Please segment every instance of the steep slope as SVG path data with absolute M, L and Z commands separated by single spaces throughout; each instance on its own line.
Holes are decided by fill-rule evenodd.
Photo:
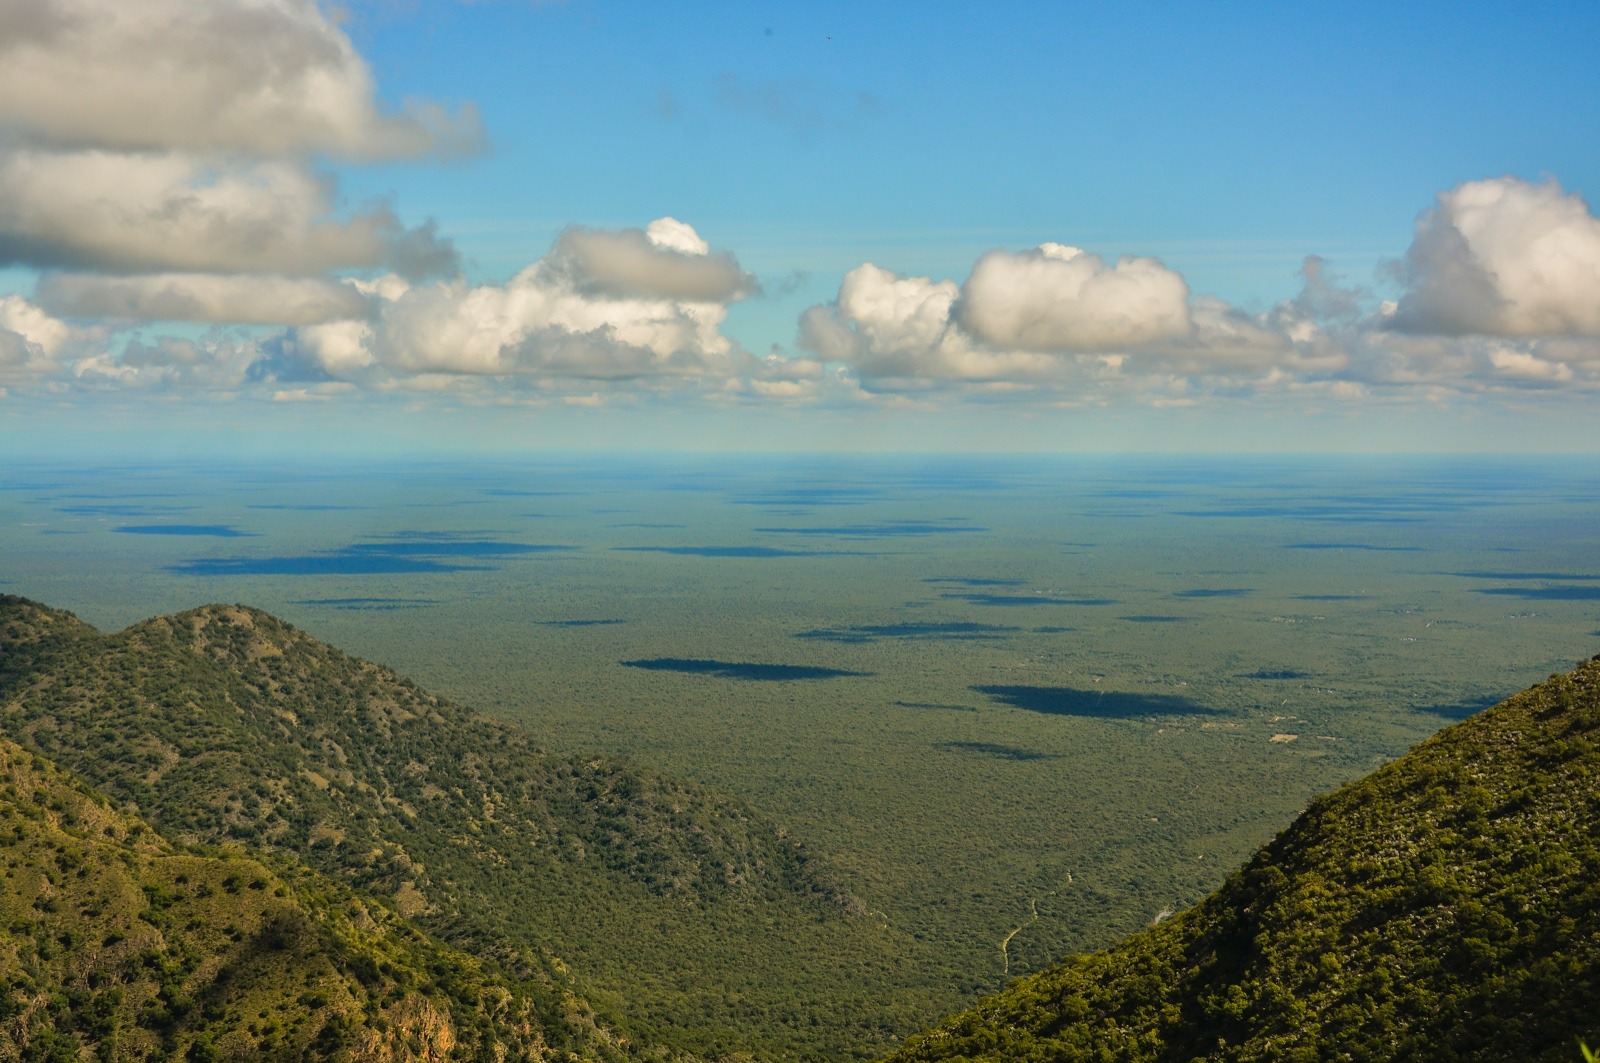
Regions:
M 606 760 L 554 756 L 534 749 L 521 733 L 434 697 L 381 667 L 345 656 L 261 611 L 213 605 L 104 636 L 68 615 L 19 598 L 0 598 L 0 731 L 81 776 L 176 840 L 215 843 L 228 840 L 286 852 L 361 889 L 390 896 L 397 909 L 453 943 L 491 957 L 516 973 L 566 977 L 568 960 L 585 989 L 640 1039 L 708 1056 L 750 1049 L 799 1058 L 840 1058 L 925 1023 L 955 1001 L 927 987 L 935 960 L 919 944 L 860 917 L 799 844 L 751 810 L 714 793 Z
M 0 1059 L 323 1058 L 380 1061 L 480 1058 L 541 1059 L 560 1050 L 588 1060 L 622 1058 L 597 1030 L 575 1024 L 576 1004 L 550 985 L 520 985 L 495 977 L 470 958 L 431 942 L 392 913 L 309 870 L 234 854 L 200 854 L 174 849 L 146 824 L 123 814 L 42 759 L 0 738 L 0 966 Z
M 1024 980 L 901 1049 L 890 1060 L 1217 1061 L 1296 1063 L 1325 1060 L 1530 1063 L 1577 1059 L 1576 1038 L 1600 1035 L 1600 657 L 1444 731 L 1370 776 L 1319 800 L 1210 898 L 1185 913 L 1099 954 L 1075 957 L 1056 968 Z

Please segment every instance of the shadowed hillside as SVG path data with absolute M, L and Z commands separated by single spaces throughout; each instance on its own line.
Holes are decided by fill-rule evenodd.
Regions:
M 1056 968 L 1023 980 L 888 1057 L 893 1061 L 982 1060 L 1123 1063 L 1308 1063 L 1339 1060 L 1534 1063 L 1577 1060 L 1576 1038 L 1600 1034 L 1600 657 L 1455 725 L 1372 775 L 1317 801 L 1291 826 L 1201 904 L 1104 952 L 1072 958 Z

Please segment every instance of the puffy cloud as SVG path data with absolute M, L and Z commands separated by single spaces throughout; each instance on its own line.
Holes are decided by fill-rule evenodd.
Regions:
M 40 281 L 35 295 L 42 306 L 62 316 L 132 320 L 177 320 L 220 323 L 305 325 L 363 317 L 370 309 L 368 297 L 352 284 L 316 278 L 291 278 L 269 275 L 162 274 L 119 277 L 75 273 L 45 275 Z
M 483 136 L 474 111 L 449 114 L 435 104 L 412 103 L 399 113 L 384 113 L 375 104 L 372 75 L 350 41 L 314 0 L 0 0 L 0 120 L 36 142 L 134 152 L 153 150 L 219 151 L 264 156 L 320 152 L 364 160 L 474 150 Z
M 691 225 L 669 216 L 650 221 L 644 232 L 649 243 L 655 247 L 691 256 L 704 256 L 710 254 L 710 246 Z
M 981 256 L 963 281 L 899 274 L 869 263 L 848 272 L 834 301 L 802 314 L 799 342 L 812 356 L 755 358 L 723 333 L 729 305 L 760 289 L 731 253 L 713 249 L 690 225 L 669 217 L 627 230 L 569 227 L 546 255 L 502 284 L 469 284 L 458 276 L 427 282 L 392 272 L 369 280 L 331 274 L 340 262 L 394 263 L 439 246 L 427 228 L 406 234 L 381 210 L 336 218 L 330 187 L 292 160 L 200 163 L 191 155 L 29 151 L 0 156 L 0 204 L 0 246 L 28 224 L 28 238 L 60 260 L 93 262 L 103 272 L 57 271 L 40 279 L 35 299 L 0 298 L 0 386 L 181 389 L 306 399 L 360 389 L 447 393 L 472 401 L 559 395 L 584 404 L 681 388 L 709 402 L 918 403 L 945 388 L 981 401 L 1033 401 L 1065 406 L 1134 401 L 1161 406 L 1274 394 L 1312 401 L 1438 400 L 1454 395 L 1600 390 L 1600 335 L 1583 270 L 1596 222 L 1582 202 L 1551 185 L 1484 181 L 1447 192 L 1420 221 L 1401 299 L 1373 307 L 1369 293 L 1341 284 L 1320 257 L 1305 259 L 1300 293 L 1255 313 L 1210 296 L 1191 296 L 1183 277 L 1151 257 L 1108 260 L 1058 244 Z M 276 332 L 216 329 L 201 338 L 141 337 L 116 348 L 92 319 L 288 326 Z M 52 184 L 85 205 L 82 217 L 45 209 Z M 1537 278 L 1555 262 L 1571 267 L 1548 285 Z M 1458 327 L 1469 313 L 1481 314 L 1476 333 Z M 121 183 L 110 178 L 125 159 L 134 161 Z
M 754 279 L 732 266 L 735 283 L 695 284 L 671 275 L 677 269 L 692 278 L 695 258 L 723 267 L 734 257 L 714 251 L 684 222 L 662 219 L 643 230 L 622 230 L 622 238 L 648 240 L 644 254 L 657 294 L 628 294 L 621 285 L 597 286 L 592 273 L 572 269 L 570 229 L 546 255 L 504 284 L 469 285 L 461 279 L 417 284 L 391 273 L 371 280 L 172 273 L 119 276 L 57 272 L 41 279 L 40 305 L 13 296 L 0 306 L 0 360 L 4 380 L 38 379 L 46 369 L 84 389 L 202 390 L 293 398 L 326 397 L 343 389 L 438 391 L 485 396 L 497 389 L 557 391 L 630 383 L 636 391 L 687 385 L 714 401 L 806 401 L 851 390 L 813 358 L 753 357 L 721 332 L 728 305 L 754 286 Z M 201 338 L 135 337 L 116 349 L 101 328 L 95 344 L 69 343 L 75 332 L 52 313 L 118 319 L 285 323 L 294 326 L 266 335 L 216 328 Z M 69 357 L 52 358 L 45 352 L 69 348 Z M 660 294 L 660 289 L 689 293 L 697 298 Z M 619 233 L 583 230 L 607 239 Z
M 1035 377 L 1052 372 L 1056 358 L 1031 352 L 995 351 L 978 345 L 952 318 L 960 289 L 952 282 L 920 277 L 903 277 L 869 263 L 852 270 L 843 280 L 837 302 L 831 307 L 813 307 L 802 316 L 800 344 L 826 360 L 851 364 L 864 378 L 906 386 L 931 379 L 978 382 Z
M 756 364 L 720 332 L 727 305 L 754 285 L 730 255 L 711 252 L 690 225 L 664 218 L 645 230 L 567 230 L 547 257 L 523 270 L 506 284 L 471 286 L 460 280 L 410 286 L 391 278 L 365 288 L 378 303 L 372 320 L 330 323 L 297 330 L 298 347 L 327 374 L 340 377 L 547 377 L 595 380 L 737 376 Z M 593 255 L 575 266 L 574 234 L 586 252 L 600 246 L 600 266 Z
M 0 296 L 0 383 L 25 383 L 59 375 L 68 359 L 98 350 L 106 337 L 105 328 L 75 326 L 53 316 L 40 306 L 16 295 Z
M 81 320 L 183 320 L 248 325 L 302 325 L 365 316 L 369 299 L 335 271 L 384 269 L 416 279 L 457 272 L 456 250 L 428 224 L 407 229 L 385 202 L 348 210 L 339 207 L 335 180 L 313 168 L 311 156 L 367 160 L 447 153 L 471 147 L 482 139 L 474 113 L 448 114 L 430 104 L 385 111 L 376 104 L 370 71 L 331 15 L 314 0 L 0 0 L 0 264 L 64 271 L 40 278 L 35 309 Z M 114 381 L 137 369 L 140 379 L 201 380 L 200 372 L 159 371 L 133 346 L 118 358 L 103 344 L 70 352 L 79 380 Z M 35 336 L 24 349 L 8 339 L 7 364 L 18 365 L 22 350 L 45 352 Z M 220 341 L 194 349 L 207 356 L 224 349 Z
M 30 383 L 48 374 L 56 368 L 56 363 L 37 342 L 32 341 L 23 333 L 0 323 L 0 385 Z M 4 306 L 0 303 L 0 318 L 4 317 Z
M 1161 364 L 1162 370 L 1190 375 L 1208 375 L 1223 372 L 1260 372 L 1291 358 L 1296 345 L 1286 333 L 1281 322 L 1266 316 L 1249 314 L 1213 297 L 1199 297 L 1189 309 L 1191 327 L 1187 334 L 1167 342 L 1157 342 L 1130 348 L 1134 358 Z
M 26 367 L 36 354 L 23 336 L 8 329 L 0 328 L 0 379 L 6 379 L 6 374 Z
M 1034 351 L 1099 351 L 1125 348 L 1186 335 L 1189 329 L 1188 287 L 1182 277 L 1153 258 L 1125 257 L 1108 268 L 1098 256 L 1062 244 L 1050 243 L 1016 254 L 997 250 L 980 257 L 960 291 L 959 319 L 963 327 L 980 341 L 995 348 Z
M 1421 334 L 1527 337 L 1600 334 L 1600 223 L 1579 195 L 1567 194 L 1554 181 L 1537 184 L 1507 177 L 1466 183 L 1439 195 L 1434 208 L 1422 214 L 1400 270 L 1406 289 L 1389 324 L 1397 330 Z
M 936 282 L 926 277 L 902 277 L 869 263 L 848 273 L 841 284 L 838 301 L 839 316 L 857 329 L 863 353 L 889 357 L 915 355 L 938 349 L 951 339 L 950 317 L 958 292 L 956 285 L 948 281 Z
M 922 277 L 902 277 L 869 262 L 847 273 L 833 307 L 812 307 L 802 318 L 802 345 L 819 352 L 825 359 L 856 363 L 865 360 L 900 360 L 912 367 L 929 357 L 949 335 L 949 316 L 958 292 L 955 283 Z
M 1132 358 L 1163 362 L 1160 372 L 1209 372 L 1268 362 L 1288 344 L 1277 330 L 1211 299 L 1190 307 L 1183 278 L 1151 258 L 1125 258 L 1108 268 L 1100 258 L 1056 243 L 1026 253 L 993 252 L 981 257 L 965 284 L 899 275 L 869 263 L 847 273 L 834 304 L 810 308 L 801 318 L 800 344 L 826 361 L 849 364 L 867 381 L 896 388 L 937 383 L 1060 385 L 1075 380 L 1099 388 L 1123 373 Z
M 1527 391 L 1541 390 L 1571 393 L 1600 391 L 1600 343 L 1591 338 L 1565 338 L 1518 340 L 1495 337 L 1416 335 L 1374 328 L 1351 337 L 1352 361 L 1351 378 L 1389 389 L 1430 390 L 1437 394 Z
M 687 367 L 687 362 L 724 357 L 733 346 L 717 331 L 725 311 L 717 304 L 685 304 L 664 300 L 594 298 L 550 279 L 535 267 L 502 286 L 469 287 L 459 282 L 416 287 L 383 308 L 368 334 L 373 359 L 392 370 L 407 373 L 440 372 L 471 375 L 498 375 L 555 372 L 564 375 L 609 377 L 641 375 L 653 361 L 663 373 Z
M 0 159 L 0 261 L 36 266 L 86 268 L 113 272 L 166 271 L 316 273 L 331 269 L 385 266 L 415 276 L 452 271 L 457 264 L 454 249 L 428 226 L 406 231 L 389 208 L 378 206 L 343 220 L 332 216 L 334 183 L 290 161 L 210 161 L 179 154 L 120 155 L 97 151 L 62 153 L 23 151 Z
M 1488 358 L 1491 365 L 1498 374 L 1508 379 L 1549 383 L 1564 383 L 1573 379 L 1574 373 L 1570 366 L 1558 361 L 1550 361 L 1531 351 L 1512 348 L 1497 348 L 1488 352 Z
M 1543 357 L 1562 363 L 1593 375 L 1600 376 L 1600 338 L 1588 337 L 1562 337 L 1542 340 L 1533 345 Z
M 754 276 L 743 271 L 730 253 L 713 253 L 691 226 L 669 217 L 652 222 L 647 230 L 627 229 L 610 231 L 575 227 L 564 232 L 545 266 L 566 273 L 578 291 L 604 296 L 657 298 L 724 303 L 743 297 L 758 288 Z
M 358 377 L 374 364 L 375 356 L 372 350 L 373 330 L 368 322 L 361 320 L 346 320 L 297 329 L 293 336 L 282 338 L 280 359 L 290 372 L 275 371 L 277 378 L 298 379 L 308 375 L 345 379 Z
M 824 362 L 850 369 L 866 389 L 879 393 L 958 386 L 977 396 L 1034 396 L 1068 404 L 1135 399 L 1161 405 L 1198 402 L 1208 395 L 1242 396 L 1274 392 L 1348 400 L 1401 395 L 1424 397 L 1544 388 L 1600 389 L 1600 341 L 1584 335 L 1588 315 L 1600 316 L 1600 294 L 1590 292 L 1586 262 L 1594 220 L 1580 201 L 1552 187 L 1508 181 L 1466 186 L 1442 197 L 1460 243 L 1470 235 L 1479 250 L 1454 262 L 1469 262 L 1494 288 L 1495 298 L 1480 298 L 1499 334 L 1451 335 L 1415 328 L 1419 293 L 1431 295 L 1446 272 L 1418 273 L 1406 300 L 1371 308 L 1368 293 L 1338 283 L 1325 260 L 1311 255 L 1303 262 L 1301 291 L 1263 313 L 1248 312 L 1211 296 L 1190 297 L 1183 278 L 1151 258 L 1122 258 L 1114 267 L 1076 249 L 1048 243 L 1029 253 L 992 252 L 981 257 L 964 283 L 897 274 L 868 263 L 846 274 L 834 303 L 809 308 L 800 318 L 799 344 Z M 1427 245 L 1442 231 L 1438 210 L 1423 217 L 1413 260 L 1422 262 Z M 1554 262 L 1572 267 L 1557 284 L 1538 279 Z M 1480 217 L 1460 205 L 1470 201 L 1488 212 Z M 1526 340 L 1539 324 L 1552 335 Z
M 77 331 L 65 322 L 53 317 L 41 307 L 15 295 L 0 296 L 0 326 L 46 355 L 54 358 L 78 336 Z
M 198 339 L 164 336 L 148 342 L 137 339 L 130 340 L 118 357 L 104 352 L 79 360 L 72 365 L 71 371 L 79 386 L 90 389 L 195 390 L 228 391 L 238 388 L 248 379 L 250 366 L 262 356 L 261 347 L 256 341 L 214 331 Z

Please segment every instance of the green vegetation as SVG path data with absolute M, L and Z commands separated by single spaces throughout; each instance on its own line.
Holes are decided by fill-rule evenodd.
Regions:
M 0 1058 L 280 1056 L 494 1058 L 497 1052 L 572 1060 L 845 1059 L 880 1051 L 985 984 L 853 897 L 830 866 L 760 814 L 715 792 L 609 759 L 546 754 L 516 728 L 481 717 L 248 607 L 211 606 L 103 635 L 66 613 L 0 595 L 0 732 L 0 810 L 3 1009 Z M 1454 726 L 1366 778 L 1320 800 L 1205 901 L 1116 945 L 1029 977 L 893 1053 L 890 1059 L 1153 1063 L 1373 1060 L 1553 1061 L 1576 1058 L 1600 984 L 1600 659 Z M 993 946 L 1005 966 L 1051 907 L 1095 902 L 1095 890 L 1067 879 L 1030 903 Z M 940 747 L 953 763 L 1050 764 L 1053 753 L 973 739 Z
M 200 853 L 171 846 L 145 823 L 121 813 L 42 759 L 0 738 L 0 927 L 0 1059 L 41 1060 L 118 1059 L 320 1058 L 358 1060 L 536 1058 L 555 1050 L 586 1060 L 620 1059 L 624 1055 L 588 1018 L 579 1000 L 549 983 L 521 983 L 495 976 L 474 959 L 429 940 L 390 911 L 303 867 L 231 853 Z
M 1450 728 L 1368 777 L 1313 803 L 1295 823 L 1201 904 L 1104 952 L 1081 956 L 1023 980 L 891 1055 L 895 1063 L 941 1060 L 1270 1063 L 1347 1060 L 1570 1061 L 1579 1035 L 1591 1035 L 1600 986 L 1600 799 L 1600 657 Z
M 867 916 L 800 844 L 750 809 L 709 791 L 606 760 L 543 754 L 518 731 L 426 694 L 382 668 L 351 658 L 254 609 L 214 606 L 140 624 L 104 637 L 66 613 L 10 596 L 0 599 L 0 727 L 18 743 L 74 772 L 180 844 L 235 844 L 292 856 L 360 891 L 377 894 L 426 930 L 523 978 L 574 983 L 634 1040 L 706 1056 L 754 1050 L 797 1058 L 836 1058 L 869 1052 L 958 1004 L 929 948 Z
M 922 981 L 931 987 L 902 1034 L 1074 953 L 1096 951 L 1205 896 L 1318 795 L 1363 775 L 1456 719 L 1599 649 L 1593 602 L 1479 593 L 1492 588 L 1583 584 L 1600 552 L 1600 506 L 1594 462 L 1090 459 L 522 457 L 498 461 L 273 463 L 0 461 L 0 590 L 70 606 L 102 632 L 213 600 L 249 602 L 354 655 L 391 666 L 430 692 L 512 724 L 545 750 L 622 759 L 738 798 L 802 839 L 908 951 L 850 962 L 893 993 Z M 622 665 L 658 659 L 824 668 L 862 675 L 769 681 Z M 241 538 L 117 534 L 113 526 L 173 523 L 235 527 Z M 1029 711 L 1029 705 L 1133 709 L 1129 718 Z M 343 572 L 420 560 L 444 571 Z M 316 573 L 289 574 L 271 560 L 311 557 Z M 594 982 L 594 964 L 563 950 L 578 977 Z M 195 575 L 192 561 L 222 559 L 224 574 Z M 987 530 L 910 536 L 896 529 L 947 527 Z M 1131 623 L 1126 617 L 1183 616 L 1185 623 Z M 577 550 L 506 552 L 543 543 Z

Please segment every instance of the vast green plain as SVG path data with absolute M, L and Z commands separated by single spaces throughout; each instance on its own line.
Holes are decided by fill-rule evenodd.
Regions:
M 1327 460 L 676 458 L 616 456 L 555 461 L 341 465 L 7 466 L 0 474 L 0 589 L 70 609 L 104 631 L 215 600 L 256 605 L 349 652 L 387 664 L 429 689 L 521 726 L 548 750 L 613 754 L 736 795 L 806 840 L 883 925 L 918 938 L 946 961 L 946 1000 L 966 1000 L 1070 952 L 1102 946 L 1198 899 L 1317 795 L 1369 771 L 1449 723 L 1600 649 L 1600 468 L 1593 461 Z

